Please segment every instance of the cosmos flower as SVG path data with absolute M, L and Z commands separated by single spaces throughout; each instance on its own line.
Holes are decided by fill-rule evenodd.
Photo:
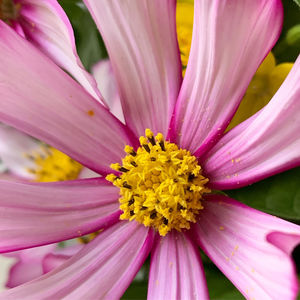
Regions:
M 69 180 L 80 178 L 96 177 L 97 174 L 75 162 L 66 155 L 54 148 L 46 147 L 38 141 L 8 126 L 0 126 L 0 156 L 9 172 L 1 175 L 1 179 L 20 180 L 31 180 L 42 182 Z M 16 262 L 9 269 L 6 287 L 12 288 L 43 275 L 66 261 L 71 255 L 76 253 L 81 246 L 62 248 L 56 243 L 44 246 L 32 248 L 9 253 L 5 256 L 16 258 Z M 271 99 L 289 72 L 293 64 L 285 63 L 275 67 L 275 60 L 271 51 L 255 74 L 248 88 L 242 103 L 229 126 L 231 128 L 256 112 Z M 124 122 L 121 104 L 117 91 L 109 60 L 102 60 L 92 68 L 92 72 L 101 93 L 108 104 L 111 112 Z M 193 24 L 193 1 L 178 1 L 176 9 L 176 26 L 183 70 L 183 75 L 185 74 L 190 48 Z M 83 236 L 78 241 L 85 243 L 90 240 L 90 236 Z M 11 21 L 13 28 L 17 29 Z M 64 17 L 64 13 L 59 15 Z
M 151 260 L 148 294 L 148 299 L 207 299 L 208 295 L 202 265 L 197 246 L 201 248 L 247 298 L 271 299 L 275 296 L 281 299 L 295 299 L 298 290 L 297 279 L 290 253 L 300 240 L 300 228 L 296 225 L 257 211 L 230 199 L 216 190 L 242 187 L 281 171 L 299 165 L 299 94 L 300 60 L 298 59 L 284 83 L 267 106 L 252 117 L 223 135 L 256 69 L 277 40 L 282 22 L 282 7 L 280 1 L 271 0 L 227 2 L 196 0 L 193 39 L 185 77 L 182 82 L 181 67 L 176 35 L 175 12 L 175 1 L 100 1 L 85 0 L 99 28 L 106 44 L 116 78 L 126 123 L 120 122 L 102 105 L 37 49 L 3 23 L 0 26 L 0 94 L 0 120 L 41 140 L 64 152 L 83 165 L 106 177 L 55 183 L 28 183 L 0 182 L 0 251 L 7 252 L 56 242 L 104 229 L 102 233 L 64 264 L 39 279 L 2 293 L 2 299 L 62 298 L 79 299 L 118 299 L 123 293 L 151 251 Z

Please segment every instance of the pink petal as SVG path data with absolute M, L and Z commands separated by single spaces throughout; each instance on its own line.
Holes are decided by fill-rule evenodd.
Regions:
M 19 176 L 25 179 L 33 179 L 34 175 L 28 172 L 28 168 L 34 167 L 34 163 L 26 157 L 26 154 L 30 154 L 34 151 L 39 152 L 40 148 L 40 144 L 35 140 L 27 135 L 11 127 L 2 124 L 0 127 L 0 157 L 2 161 L 3 161 L 9 172 L 13 173 L 14 175 Z
M 79 250 L 83 248 L 83 244 L 77 244 L 63 248 L 58 247 L 58 244 L 52 244 L 44 246 L 38 247 L 17 251 L 4 254 L 4 256 L 17 259 L 17 262 L 10 268 L 8 280 L 5 287 L 13 288 L 37 278 L 59 266 L 66 262 L 72 256 L 76 254 Z
M 68 18 L 63 10 L 56 0 L 49 0 L 45 1 L 35 0 L 19 0 L 21 6 L 19 22 L 27 39 L 53 60 L 60 66 L 70 73 L 91 95 L 102 102 L 103 99 L 97 88 L 97 85 L 95 80 L 84 68 L 77 53 L 76 48 L 73 30 Z
M 96 0 L 84 0 L 89 9 L 103 37 L 115 73 L 126 122 L 137 136 L 143 135 L 146 128 L 150 128 L 155 132 L 159 131 L 166 135 L 171 116 L 179 90 L 181 82 L 181 66 L 176 34 L 175 10 L 176 0 L 167 1 L 155 0 L 148 1 L 132 0 L 119 0 L 115 1 L 107 0 L 100 1 Z
M 194 30 L 189 61 L 183 84 L 176 107 L 173 137 L 183 148 L 187 148 L 198 156 L 204 153 L 214 145 L 228 125 L 241 100 L 246 89 L 259 65 L 275 43 L 279 35 L 283 16 L 282 5 L 279 0 L 247 0 L 243 1 L 195 0 Z
M 70 77 L 27 41 L 18 35 L 4 23 L 0 23 L 0 91 L 2 99 L 0 103 L 0 120 L 17 128 L 55 147 L 90 168 L 101 173 L 111 172 L 107 164 L 118 161 L 123 155 L 124 144 L 130 143 L 125 126 L 115 118 L 100 104 L 88 94 Z
M 193 228 L 194 237 L 204 251 L 218 267 L 233 283 L 247 299 L 283 299 L 287 300 L 296 298 L 298 290 L 298 281 L 293 262 L 291 258 L 291 253 L 296 244 L 300 243 L 300 227 L 296 225 L 258 211 L 227 197 L 219 195 L 209 196 L 203 204 L 204 209 L 200 214 L 198 223 Z M 283 246 L 284 242 L 288 239 L 290 240 L 289 244 Z M 284 240 L 280 240 L 283 234 L 287 238 Z
M 14 252 L 9 255 L 11 257 L 15 257 L 19 260 L 10 268 L 9 276 L 8 280 L 5 287 L 13 288 L 36 278 L 44 274 L 43 270 L 42 261 L 45 255 L 51 252 L 57 245 L 53 244 L 49 245 Z
M 166 236 L 157 240 L 151 258 L 148 292 L 147 300 L 182 299 L 209 299 L 204 273 L 199 251 L 191 241 L 184 234 L 173 231 Z
M 94 65 L 92 69 L 92 73 L 96 80 L 99 89 L 109 107 L 111 112 L 120 120 L 125 124 L 124 117 L 121 102 L 118 92 L 115 78 L 113 73 L 111 64 L 109 60 L 105 59 L 106 60 L 102 60 L 95 65 Z
M 42 264 L 43 270 L 43 274 L 45 274 L 51 271 L 60 266 L 64 263 L 74 255 L 80 251 L 84 246 L 83 244 L 75 244 L 77 245 L 68 246 L 64 248 L 60 248 L 56 249 L 52 253 L 48 253 L 44 258 Z
M 0 279 L 0 296 L 2 291 L 6 289 L 5 285 L 9 277 L 9 272 L 11 268 L 14 264 L 15 263 L 15 259 L 13 258 L 4 257 L 3 255 L 0 255 L 1 274 Z
M 268 105 L 250 119 L 241 124 L 232 130 L 221 139 L 206 155 L 207 159 L 203 158 L 204 162 L 203 164 L 211 185 L 215 189 L 226 189 L 235 188 L 253 183 L 264 178 L 296 166 L 300 165 L 300 125 L 299 121 L 300 117 L 300 57 L 299 57 L 290 73 L 281 87 Z
M 6 252 L 52 243 L 84 235 L 88 233 L 97 231 L 102 227 L 116 221 L 119 215 L 118 206 L 118 189 L 113 186 L 104 179 L 87 179 L 67 182 L 45 183 L 20 183 L 0 181 L 0 252 Z
M 12 21 L 10 25 L 19 35 L 25 38 L 25 35 L 22 27 L 18 21 L 16 20 L 17 21 Z M 16 2 L 18 0 L 14 1 Z M 21 1 L 23 0 L 19 0 Z
M 28 179 L 24 179 L 24 177 L 17 176 L 12 174 L 8 172 L 7 172 L 2 173 L 1 171 L 0 176 L 0 180 L 4 180 L 21 182 L 28 181 Z
M 153 238 L 153 234 L 144 227 L 134 222 L 120 222 L 106 230 L 86 246 L 62 266 L 32 282 L 8 291 L 2 293 L 0 299 L 73 299 L 119 299 L 122 295 L 130 283 L 148 255 L 152 245 Z

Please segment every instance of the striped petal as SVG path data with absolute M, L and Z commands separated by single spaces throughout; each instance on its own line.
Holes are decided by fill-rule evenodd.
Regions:
M 120 298 L 138 271 L 144 261 L 148 255 L 152 245 L 153 238 L 153 234 L 144 227 L 134 222 L 120 222 L 106 230 L 60 267 L 38 279 L 22 286 L 12 289 L 0 294 L 0 298 L 5 300 L 14 299 L 70 299 L 74 300 L 79 299 L 100 299 L 107 300 Z
M 184 234 L 173 231 L 163 238 L 158 238 L 153 250 L 151 257 L 150 273 L 147 300 L 157 300 L 172 299 L 176 300 L 187 299 L 191 300 L 196 299 L 202 300 L 209 299 L 204 273 L 199 251 L 191 241 Z
M 50 183 L 19 183 L 4 181 L 0 181 L 0 252 L 7 252 L 56 242 L 80 236 L 97 230 L 117 220 L 119 216 L 118 190 L 104 179 L 90 179 L 74 181 Z
M 44 258 L 47 254 L 52 252 L 56 246 L 55 244 L 48 245 L 29 249 L 27 249 L 13 252 L 9 253 L 9 257 L 15 257 L 18 261 L 9 269 L 9 276 L 6 285 L 9 288 L 13 288 L 27 282 L 32 280 L 44 274 L 43 271 L 43 267 L 42 262 Z
M 60 66 L 71 74 L 91 95 L 103 103 L 103 99 L 97 88 L 96 80 L 84 69 L 76 50 L 75 40 L 73 30 L 66 14 L 56 0 L 49 0 L 45 1 L 35 0 L 18 0 L 21 6 L 19 22 L 27 39 L 36 46 Z
M 155 132 L 159 131 L 166 135 L 181 82 L 181 67 L 176 34 L 175 10 L 176 6 L 176 0 L 163 1 L 159 0 L 118 0 L 114 1 L 108 0 L 86 0 L 84 1 L 91 13 L 100 31 L 105 43 L 116 78 L 126 122 L 138 137 L 143 135 L 146 128 L 150 128 Z
M 273 216 L 265 214 L 224 196 L 215 196 L 209 196 L 203 204 L 204 208 L 199 215 L 199 220 L 193 229 L 193 236 L 203 250 L 226 276 L 228 277 L 247 299 L 259 299 L 270 300 L 279 299 L 292 300 L 296 298 L 298 291 L 298 282 L 291 254 L 295 246 L 300 243 L 300 226 L 285 221 Z
M 43 275 L 51 271 L 60 266 L 77 253 L 86 245 L 82 244 L 74 244 L 76 245 L 71 245 L 67 246 L 64 248 L 56 248 L 54 251 L 47 253 L 42 262 Z
M 233 129 L 220 140 L 203 159 L 203 166 L 210 181 L 211 187 L 215 189 L 229 189 L 236 188 L 250 184 L 267 177 L 296 166 L 300 166 L 300 125 L 299 121 L 300 117 L 300 57 L 299 57 L 285 81 L 268 105 L 250 119 Z
M 92 97 L 70 77 L 27 41 L 22 38 L 3 22 L 0 22 L 0 92 L 1 96 L 0 105 L 0 120 L 41 140 L 60 150 L 91 169 L 100 173 L 106 173 L 110 172 L 108 165 L 113 162 L 119 161 L 123 154 L 124 145 L 130 142 L 125 127 L 96 100 Z
M 278 0 L 236 0 L 230 1 L 208 0 L 195 0 L 193 36 L 190 55 L 185 77 L 176 107 L 174 125 L 175 129 L 171 135 L 183 148 L 187 148 L 199 157 L 214 145 L 228 125 L 242 98 L 251 79 L 259 65 L 275 43 L 279 35 L 282 23 L 282 3 Z
M 110 110 L 116 117 L 124 123 L 125 122 L 122 107 L 121 101 L 118 92 L 116 82 L 113 72 L 111 64 L 108 58 L 100 61 L 95 65 L 94 65 L 92 69 L 92 73 L 97 83 L 98 87 L 107 103 Z

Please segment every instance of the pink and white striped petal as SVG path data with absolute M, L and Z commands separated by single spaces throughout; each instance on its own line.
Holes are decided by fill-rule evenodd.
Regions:
M 113 186 L 101 177 L 100 179 L 90 179 L 65 182 L 45 183 L 18 183 L 6 181 L 0 181 L 0 253 L 13 251 L 57 242 L 81 236 L 98 230 L 118 220 L 120 214 L 118 201 L 119 193 L 118 189 Z
M 115 75 L 118 87 L 126 122 L 138 137 L 143 135 L 146 128 L 150 128 L 155 134 L 159 131 L 166 135 L 169 123 L 178 94 L 181 82 L 181 66 L 176 33 L 176 22 L 175 18 L 176 0 L 165 1 L 157 0 L 118 0 L 114 1 L 108 0 L 84 0 L 94 19 L 100 31 L 105 43 Z
M 121 121 L 125 123 L 124 115 L 123 113 L 121 101 L 119 96 L 115 77 L 113 73 L 112 67 L 109 59 L 105 59 L 100 61 L 95 65 L 94 65 L 92 69 L 92 73 L 97 83 L 99 89 L 112 113 Z
M 195 0 L 194 19 L 194 28 L 190 55 L 185 77 L 176 106 L 174 125 L 171 137 L 184 148 L 191 150 L 195 155 L 200 156 L 214 145 L 228 125 L 240 102 L 252 77 L 259 65 L 274 45 L 280 33 L 283 16 L 281 0 L 246 0 L 242 1 L 236 0 L 230 1 L 208 0 Z
M 123 154 L 124 145 L 130 143 L 128 130 L 96 100 L 90 96 L 87 92 L 48 58 L 42 54 L 39 50 L 17 34 L 4 23 L 0 22 L 0 91 L 1 95 L 0 108 L 0 120 L 41 140 L 60 150 L 91 169 L 101 174 L 105 174 L 110 172 L 108 165 L 113 162 L 119 161 Z
M 134 222 L 119 222 L 106 230 L 88 244 L 78 253 L 60 267 L 34 281 L 11 290 L 6 291 L 0 295 L 0 299 L 62 299 L 101 299 L 106 300 L 115 299 L 119 299 L 131 282 L 149 253 L 153 242 L 153 235 L 149 229 Z
M 151 261 L 148 288 L 148 300 L 157 300 L 172 299 L 176 300 L 187 299 L 191 300 L 200 299 L 209 299 L 204 272 L 200 256 L 199 251 L 189 238 L 182 233 L 173 231 L 163 238 L 157 238 L 151 257 Z
M 247 299 L 262 299 L 267 300 L 280 299 L 291 300 L 296 298 L 298 290 L 298 282 L 294 264 L 291 257 L 291 253 L 296 245 L 300 243 L 300 227 L 296 225 L 267 214 L 258 211 L 225 196 L 217 195 L 212 196 L 208 196 L 203 204 L 204 208 L 199 215 L 199 220 L 192 230 L 193 236 L 203 250 L 218 267 L 233 283 Z M 284 241 L 280 238 L 284 236 Z M 289 239 L 289 243 L 284 243 Z
M 10 253 L 4 256 L 11 257 L 15 257 L 18 261 L 10 268 L 8 280 L 5 287 L 13 288 L 22 284 L 30 281 L 44 274 L 42 261 L 47 254 L 52 252 L 56 246 L 56 244 L 49 245 L 28 249 L 18 251 Z
M 300 165 L 300 125 L 299 121 L 300 117 L 300 55 L 293 68 L 288 76 L 269 104 L 250 119 L 239 125 L 226 134 L 206 155 L 203 159 L 203 166 L 207 175 L 210 180 L 211 187 L 215 189 L 230 189 L 248 185 L 267 177 L 283 171 Z
M 91 95 L 103 103 L 103 99 L 97 87 L 95 79 L 85 70 L 77 53 L 76 48 L 73 30 L 66 14 L 56 0 L 49 0 L 45 1 L 35 0 L 16 0 L 21 5 L 19 22 L 26 38 L 60 66 L 71 74 Z
M 77 253 L 86 245 L 82 244 L 76 244 L 74 245 L 67 246 L 64 248 L 57 248 L 53 251 L 46 254 L 42 262 L 43 275 L 51 271 L 60 266 Z
M 0 127 L 0 158 L 4 163 L 6 167 L 8 172 L 25 179 L 29 180 L 34 178 L 33 174 L 29 173 L 27 168 L 33 168 L 34 164 L 26 155 L 32 154 L 32 152 L 39 153 L 41 149 L 40 143 L 29 136 L 11 127 L 1 124 Z

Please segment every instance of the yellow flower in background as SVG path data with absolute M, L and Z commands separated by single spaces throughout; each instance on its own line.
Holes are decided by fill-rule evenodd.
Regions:
M 177 29 L 178 41 L 180 50 L 182 66 L 183 70 L 183 74 L 184 76 L 187 65 L 190 49 L 192 37 L 194 7 L 193 0 L 182 0 L 177 2 L 176 19 Z
M 49 146 L 43 145 L 38 153 L 27 154 L 28 158 L 32 160 L 35 166 L 34 168 L 29 168 L 27 172 L 34 174 L 35 178 L 34 181 L 41 182 L 52 182 L 59 181 L 72 180 L 77 179 L 82 169 L 82 165 L 77 162 L 65 154 L 58 150 L 54 148 Z
M 255 74 L 237 111 L 237 112 L 229 125 L 228 130 L 231 129 L 254 114 L 268 103 L 281 85 L 284 80 L 290 71 L 294 63 L 284 63 L 276 65 L 275 59 L 274 55 L 270 52 L 261 65 Z
M 275 57 L 271 52 L 265 59 L 255 74 L 235 115 L 229 125 L 227 130 L 231 129 L 251 116 L 267 104 L 281 85 L 291 69 L 294 63 L 283 63 L 276 65 Z M 176 19 L 177 25 L 177 32 L 180 51 L 183 71 L 183 77 L 185 73 L 188 61 L 192 37 L 194 7 L 193 0 L 179 0 L 177 3 Z

